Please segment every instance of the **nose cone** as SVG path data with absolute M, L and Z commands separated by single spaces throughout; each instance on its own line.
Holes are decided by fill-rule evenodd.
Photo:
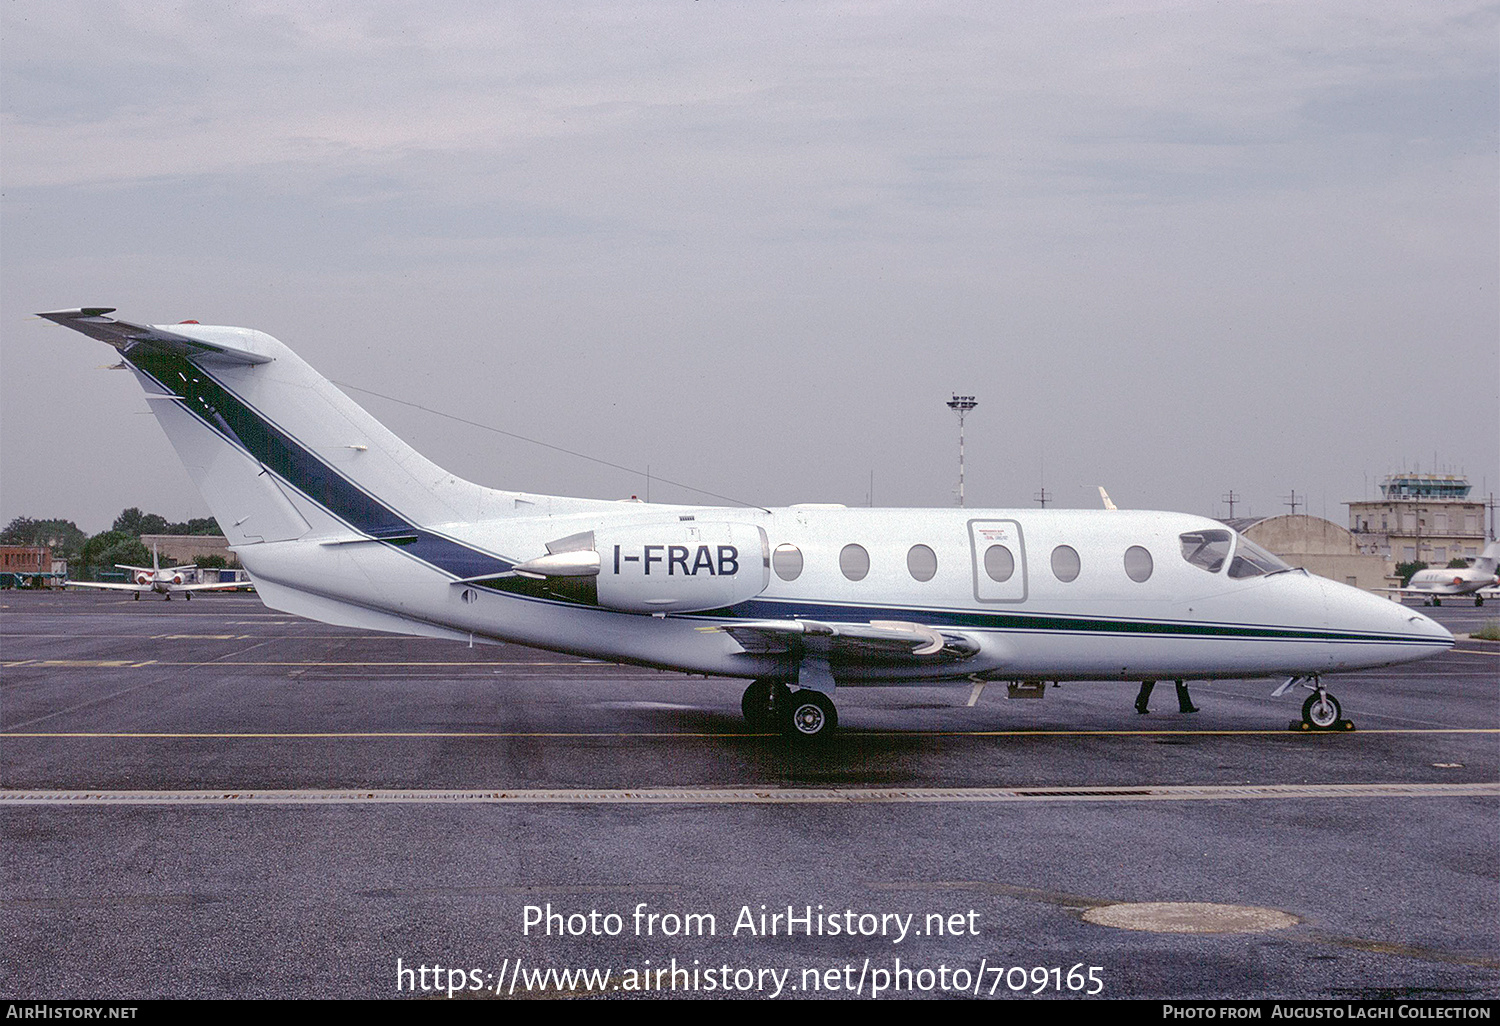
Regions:
M 1451 632 L 1431 618 L 1398 602 L 1331 581 L 1324 581 L 1324 588 L 1329 627 L 1361 639 L 1359 647 L 1365 649 L 1368 659 L 1360 659 L 1350 665 L 1384 665 L 1420 659 L 1443 653 L 1456 643 Z
M 1444 649 L 1452 647 L 1456 640 L 1450 631 L 1430 617 L 1418 611 L 1405 607 L 1401 603 L 1377 598 L 1376 601 L 1395 607 L 1398 619 L 1402 622 L 1404 630 L 1419 636 L 1426 641 L 1440 643 Z

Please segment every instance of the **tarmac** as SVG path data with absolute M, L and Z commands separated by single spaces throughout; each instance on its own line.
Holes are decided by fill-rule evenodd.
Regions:
M 738 711 L 743 682 L 621 667 L 523 648 L 401 638 L 332 627 L 269 611 L 252 595 L 201 595 L 192 601 L 11 590 L 0 594 L 0 995 L 11 999 L 417 997 L 842 997 L 1496 999 L 1500 981 L 1500 646 L 1467 639 L 1429 661 L 1325 678 L 1355 730 L 1320 734 L 1293 730 L 1305 691 L 1272 699 L 1273 680 L 1194 684 L 1198 714 L 1177 714 L 1171 687 L 1158 687 L 1149 717 L 1135 714 L 1133 684 L 1063 684 L 1038 699 L 1009 699 L 1005 688 L 840 689 L 837 740 L 811 748 L 747 730 Z M 1451 602 L 1426 612 L 1463 634 L 1500 614 Z

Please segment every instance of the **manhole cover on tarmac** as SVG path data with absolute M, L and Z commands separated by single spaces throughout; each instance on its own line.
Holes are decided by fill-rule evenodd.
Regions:
M 1148 902 L 1115 904 L 1087 910 L 1083 915 L 1084 920 L 1100 925 L 1124 929 L 1169 933 L 1225 934 L 1234 933 L 1255 933 L 1287 928 L 1300 922 L 1296 917 L 1273 909 L 1222 904 L 1189 902 Z

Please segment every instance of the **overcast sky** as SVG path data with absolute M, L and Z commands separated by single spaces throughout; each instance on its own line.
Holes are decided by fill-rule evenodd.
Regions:
M 1101 483 L 1121 506 L 1220 514 L 1233 488 L 1239 515 L 1281 513 L 1292 490 L 1336 522 L 1389 471 L 1440 465 L 1500 493 L 1500 182 L 1496 4 L 1463 2 L 841 3 L 736 0 L 576 3 L 126 3 L 13 0 L 1 6 L 0 516 L 63 517 L 98 532 L 126 505 L 180 519 L 208 514 L 129 375 L 105 371 L 112 349 L 27 315 L 81 304 L 115 306 L 128 321 L 232 323 L 273 333 L 332 379 L 752 503 L 868 502 L 889 506 L 953 504 L 958 424 L 943 402 L 956 390 L 979 397 L 968 423 L 968 506 L 1030 506 L 1043 485 L 1061 506 L 1096 507 Z M 441 466 L 486 485 L 598 497 L 646 496 L 645 478 L 353 391 L 351 395 Z M 653 480 L 651 499 L 701 503 L 705 497 Z

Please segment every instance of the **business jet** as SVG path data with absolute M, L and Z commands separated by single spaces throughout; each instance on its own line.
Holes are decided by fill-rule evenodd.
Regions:
M 132 583 L 67 581 L 67 587 L 132 592 L 137 601 L 143 594 L 156 593 L 161 594 L 169 601 L 174 594 L 183 594 L 185 601 L 190 601 L 194 592 L 232 590 L 248 587 L 246 582 L 198 583 L 191 584 L 185 583 L 184 572 L 198 569 L 194 564 L 161 568 L 157 547 L 153 544 L 152 557 L 152 566 L 148 568 L 122 564 L 114 565 L 119 569 L 131 571 Z
M 1291 567 L 1216 520 L 1179 513 L 1126 510 L 849 509 L 822 505 L 773 509 L 615 502 L 492 489 L 461 480 L 420 456 L 276 339 L 256 330 L 193 323 L 153 326 L 110 319 L 113 308 L 82 308 L 39 315 L 116 347 L 143 387 L 151 407 L 268 607 L 339 625 L 472 642 L 512 642 L 626 664 L 747 679 L 741 708 L 750 725 L 806 739 L 826 737 L 837 724 L 836 687 L 1002 681 L 1045 692 L 1045 682 L 1285 677 L 1274 695 L 1305 687 L 1304 729 L 1348 729 L 1323 675 L 1422 659 L 1450 649 L 1453 635 L 1420 612 Z
M 1380 589 L 1403 595 L 1421 595 L 1425 605 L 1442 606 L 1441 598 L 1473 595 L 1475 607 L 1483 606 L 1486 590 L 1491 590 L 1500 580 L 1496 572 L 1500 557 L 1500 542 L 1490 542 L 1471 566 L 1463 568 L 1430 568 L 1416 572 L 1405 587 Z

